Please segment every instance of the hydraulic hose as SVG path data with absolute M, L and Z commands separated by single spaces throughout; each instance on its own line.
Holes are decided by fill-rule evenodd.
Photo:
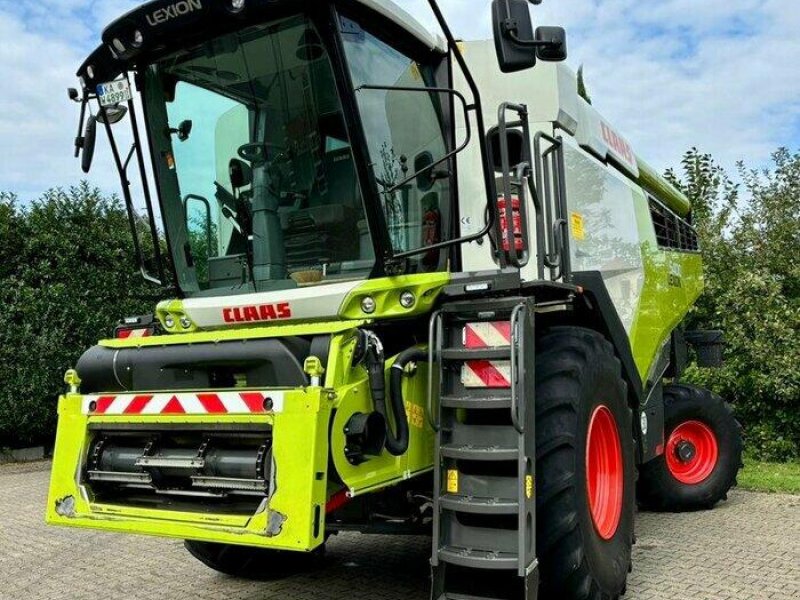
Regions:
M 391 427 L 387 426 L 387 438 L 386 447 L 390 454 L 397 456 L 405 454 L 409 446 L 409 425 L 402 390 L 403 379 L 408 363 L 428 361 L 428 352 L 419 348 L 412 348 L 402 352 L 392 367 L 390 379 L 390 393 L 392 405 L 392 409 L 397 431 L 395 436 L 391 431 Z
M 368 373 L 371 393 L 376 412 L 382 415 L 386 424 L 387 433 L 385 447 L 388 452 L 394 456 L 401 456 L 407 452 L 409 445 L 409 425 L 402 392 L 402 384 L 405 370 L 409 363 L 427 361 L 429 356 L 425 350 L 418 348 L 412 348 L 407 350 L 400 355 L 393 366 L 390 377 L 390 395 L 392 415 L 395 423 L 396 433 L 392 432 L 387 409 L 385 373 L 385 358 L 384 351 L 381 341 L 374 333 L 362 330 L 360 344 L 363 354 L 358 360 L 362 361 Z

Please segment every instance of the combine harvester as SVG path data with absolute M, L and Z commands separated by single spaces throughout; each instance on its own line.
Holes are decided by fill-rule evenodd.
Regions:
M 318 560 L 330 535 L 347 532 L 432 535 L 433 600 L 617 599 L 627 588 L 637 504 L 666 511 L 711 508 L 734 486 L 742 455 L 739 427 L 720 397 L 678 382 L 687 361 L 687 341 L 694 341 L 703 365 L 719 362 L 718 332 L 685 332 L 682 322 L 703 289 L 701 257 L 687 199 L 638 158 L 625 138 L 578 95 L 575 74 L 567 68 L 564 29 L 532 26 L 526 0 L 493 1 L 495 42 L 457 43 L 435 0 L 428 0 L 444 36 L 433 35 L 389 0 L 159 0 L 146 3 L 108 26 L 100 46 L 80 68 L 81 89 L 69 91 L 82 110 L 76 150 L 90 170 L 98 127 L 106 132 L 120 177 L 142 273 L 174 290 L 153 316 L 124 319 L 112 338 L 89 350 L 67 376 L 69 392 L 62 396 L 47 519 L 52 524 L 184 539 L 189 552 L 215 570 L 239 576 L 274 576 Z M 131 179 L 140 185 L 146 220 L 135 213 Z M 170 257 L 160 256 L 161 222 Z

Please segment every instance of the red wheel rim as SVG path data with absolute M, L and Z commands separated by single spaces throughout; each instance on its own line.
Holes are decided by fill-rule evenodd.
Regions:
M 587 439 L 586 462 L 587 489 L 590 510 L 594 526 L 599 536 L 607 541 L 613 538 L 618 529 L 622 513 L 624 489 L 624 467 L 619 433 L 615 419 L 608 407 L 600 406 L 594 412 L 590 422 Z
M 710 427 L 700 421 L 688 421 L 675 428 L 668 439 L 666 450 L 666 460 L 668 468 L 673 477 L 682 483 L 689 485 L 696 485 L 706 480 L 713 472 L 717 464 L 719 453 L 717 439 Z

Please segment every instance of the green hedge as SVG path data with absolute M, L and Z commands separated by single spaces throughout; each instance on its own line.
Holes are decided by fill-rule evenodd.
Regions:
M 127 214 L 117 199 L 104 197 L 85 183 L 68 191 L 56 190 L 48 192 L 39 200 L 23 207 L 12 194 L 0 194 L 0 447 L 18 447 L 51 442 L 55 430 L 57 398 L 64 388 L 63 373 L 74 365 L 83 352 L 102 338 L 110 336 L 117 321 L 122 317 L 152 312 L 155 289 L 145 284 L 135 270 Z
M 775 154 L 773 167 L 761 172 L 741 171 L 742 185 L 735 185 L 711 157 L 693 150 L 686 154 L 680 174 L 667 175 L 693 199 L 695 218 L 704 245 L 707 291 L 690 317 L 690 327 L 724 329 L 728 338 L 727 364 L 722 370 L 690 370 L 689 379 L 713 389 L 734 404 L 752 454 L 765 459 L 788 459 L 800 456 L 800 265 L 800 157 L 783 150 Z M 64 388 L 62 377 L 86 349 L 110 333 L 120 317 L 151 312 L 157 299 L 168 293 L 145 284 L 132 264 L 133 252 L 126 213 L 119 202 L 84 184 L 66 191 L 49 191 L 39 200 L 23 207 L 12 195 L 0 194 L 0 445 L 17 447 L 52 441 L 56 419 L 57 396 Z
M 690 318 L 690 326 L 724 330 L 728 341 L 725 366 L 719 370 L 693 370 L 687 375 L 690 380 L 714 390 L 734 405 L 738 417 L 744 426 L 746 442 L 751 453 L 768 460 L 790 460 L 800 455 L 800 156 L 781 149 L 774 154 L 772 167 L 758 171 L 749 171 L 740 165 L 740 184 L 735 185 L 711 157 L 692 149 L 684 158 L 682 176 L 670 176 L 692 199 L 705 258 L 706 291 Z

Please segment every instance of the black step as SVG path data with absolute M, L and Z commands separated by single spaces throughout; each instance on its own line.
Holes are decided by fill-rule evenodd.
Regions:
M 519 453 L 518 448 L 508 447 L 500 447 L 494 446 L 488 447 L 484 447 L 469 445 L 460 445 L 449 444 L 441 446 L 441 454 L 445 457 L 458 460 L 489 461 L 510 461 L 518 459 Z
M 516 553 L 479 550 L 446 546 L 439 549 L 439 560 L 451 564 L 464 567 L 492 570 L 509 569 L 516 569 L 518 566 L 518 556 Z
M 459 512 L 488 515 L 514 515 L 518 513 L 519 504 L 516 500 L 492 498 L 479 498 L 460 495 L 445 495 L 440 497 L 439 502 L 440 506 L 444 509 Z
M 441 350 L 441 359 L 449 361 L 456 361 L 460 362 L 469 361 L 492 360 L 511 360 L 511 352 L 510 347 L 503 347 L 501 348 L 471 349 L 457 348 L 446 348 Z
M 443 396 L 440 401 L 443 408 L 460 409 L 511 409 L 512 399 L 508 396 Z
M 478 596 L 462 594 L 452 593 L 446 593 L 440 596 L 439 596 L 438 600 L 501 600 L 493 597 Z

